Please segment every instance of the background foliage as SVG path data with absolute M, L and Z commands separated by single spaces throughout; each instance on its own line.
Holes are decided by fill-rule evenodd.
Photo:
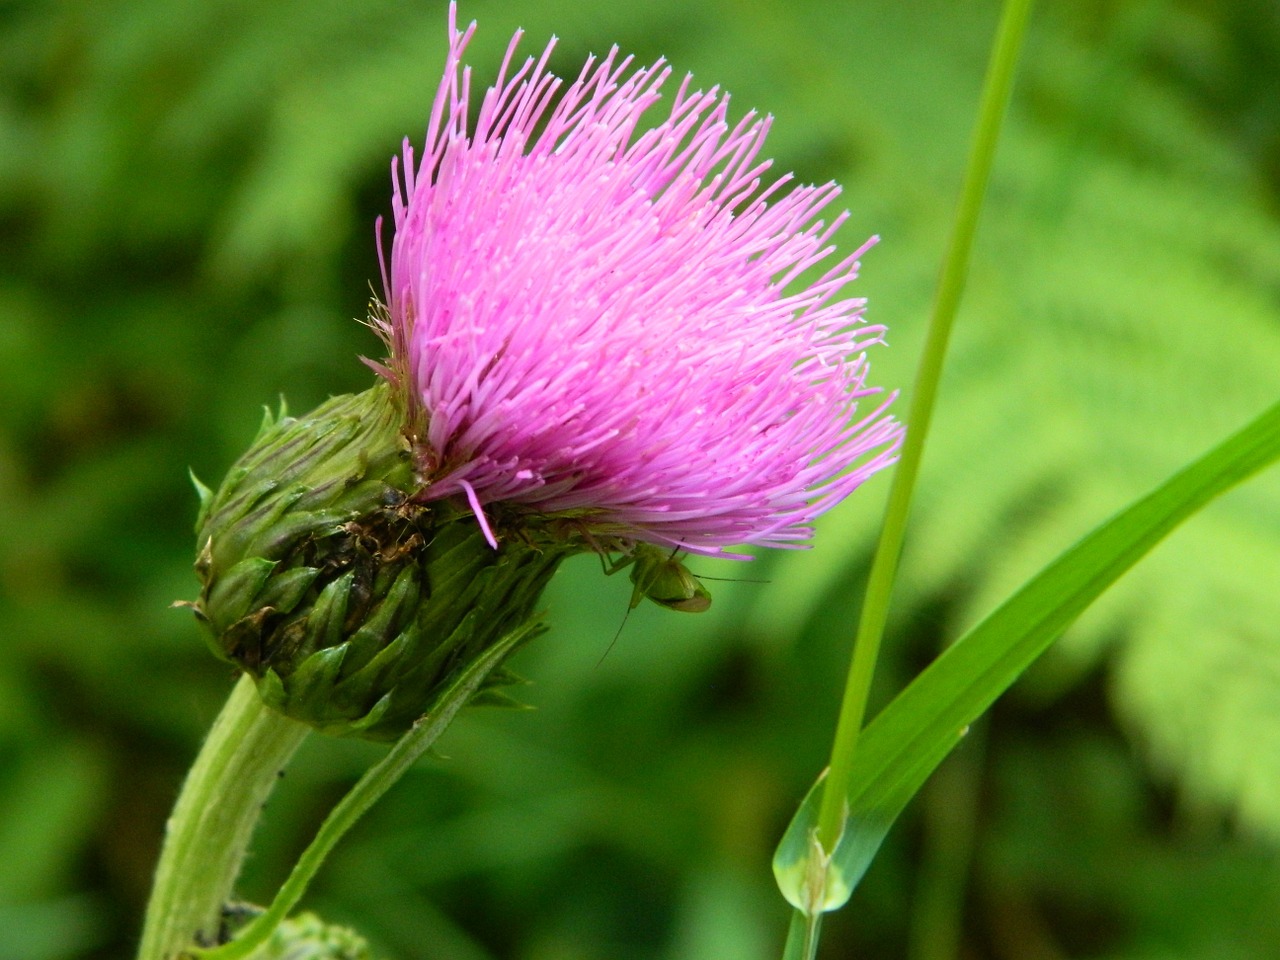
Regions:
M 396 0 L 71 0 L 0 5 L 0 931 L 0 960 L 129 956 L 163 822 L 179 780 L 231 682 L 172 599 L 190 597 L 194 498 L 184 468 L 214 481 L 253 435 L 261 406 L 285 394 L 296 411 L 370 381 L 355 356 L 379 347 L 358 323 L 377 272 L 371 222 L 387 209 L 389 157 L 404 135 L 419 137 L 444 54 L 443 6 Z M 1088 527 L 1273 400 L 1280 364 L 1280 15 L 1269 1 L 1073 0 L 1039 9 L 990 197 L 908 546 L 883 693 Z M 611 649 L 630 587 L 584 559 L 563 571 L 548 596 L 555 630 L 520 657 L 532 712 L 471 711 L 446 738 L 447 761 L 422 764 L 338 850 L 309 903 L 331 920 L 355 923 L 381 956 L 433 960 L 776 957 L 787 915 L 767 872 L 772 847 L 826 752 L 883 479 L 826 519 L 813 551 L 698 571 L 770 581 L 713 584 L 717 604 L 702 618 L 638 608 Z M 1267 476 L 1212 507 L 1131 574 L 995 712 L 900 826 L 850 907 L 827 924 L 824 957 L 1265 958 L 1280 952 L 1280 477 Z M 840 179 L 853 215 L 845 243 L 879 232 L 861 284 L 894 344 L 875 359 L 881 381 L 907 383 L 948 222 L 996 11 L 993 4 L 726 0 L 593 5 L 577 0 L 467 0 L 461 16 L 481 21 L 470 57 L 483 84 L 516 25 L 537 45 L 556 32 L 561 73 L 615 42 L 644 61 L 660 55 L 777 118 L 771 151 L 804 180 Z M 243 892 L 265 900 L 321 814 L 378 748 L 313 738 L 273 801 Z

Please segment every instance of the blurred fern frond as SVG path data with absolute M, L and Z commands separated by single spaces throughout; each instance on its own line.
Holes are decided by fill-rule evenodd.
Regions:
M 1280 382 L 1280 232 L 1274 187 L 1214 122 L 1187 77 L 1168 71 L 1160 52 L 1194 46 L 1202 62 L 1230 63 L 1234 34 L 1156 2 L 1135 13 L 1119 5 L 1090 30 L 1047 16 L 1022 81 L 1008 139 L 1003 143 L 926 458 L 899 600 L 908 611 L 930 596 L 965 595 L 960 618 L 971 623 L 1091 527 L 1274 401 Z M 1067 684 L 1105 656 L 1111 664 L 1117 706 L 1160 766 L 1178 777 L 1192 802 L 1226 805 L 1254 826 L 1280 838 L 1280 478 L 1271 473 L 1211 507 L 1134 571 L 1071 631 L 1055 670 L 1040 672 L 1040 683 Z M 968 116 L 973 99 L 959 60 L 918 79 L 874 60 L 876 49 L 901 49 L 902 37 L 862 46 L 861 70 L 893 72 L 895 96 L 916 119 L 928 111 Z M 894 296 L 927 285 L 924 269 L 943 224 L 917 224 L 866 257 L 868 283 L 883 269 L 899 283 L 893 292 L 878 281 L 871 308 L 883 320 Z M 910 153 L 912 132 L 890 123 L 876 131 L 860 169 L 845 175 L 846 183 L 867 175 L 880 191 L 896 178 L 883 169 Z M 861 552 L 870 529 L 870 510 L 835 514 L 820 534 Z M 925 197 L 946 185 L 919 163 L 897 171 L 903 197 Z M 894 318 L 895 368 L 915 320 Z M 803 589 L 815 604 L 824 592 L 822 574 Z M 843 564 L 827 565 L 826 584 L 843 575 Z

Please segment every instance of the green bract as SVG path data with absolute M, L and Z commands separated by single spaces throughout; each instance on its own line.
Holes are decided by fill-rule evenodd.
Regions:
M 248 452 L 235 464 L 216 493 L 205 492 L 197 528 L 200 553 L 195 567 L 203 586 L 194 608 L 218 655 L 252 674 L 267 705 L 327 733 L 385 740 L 397 738 L 427 711 L 435 694 L 467 663 L 514 630 L 531 637 L 543 629 L 532 612 L 542 589 L 564 557 L 583 548 L 577 538 L 556 540 L 525 528 L 504 537 L 496 550 L 487 543 L 474 517 L 442 502 L 423 505 L 412 498 L 420 483 L 390 388 L 381 384 L 361 394 L 335 397 L 302 419 L 268 415 Z M 491 674 L 478 696 L 502 700 L 495 688 L 514 679 L 500 669 Z
M 350 928 L 327 924 L 314 914 L 308 912 L 284 921 L 254 960 L 371 960 L 367 941 Z

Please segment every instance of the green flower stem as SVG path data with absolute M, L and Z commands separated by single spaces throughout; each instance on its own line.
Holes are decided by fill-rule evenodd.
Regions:
M 197 944 L 217 941 L 223 908 L 230 896 L 263 806 L 284 767 L 311 728 L 264 707 L 249 676 L 242 676 L 213 726 L 185 783 L 166 829 L 166 835 L 145 920 L 138 960 L 169 960 Z
M 542 626 L 535 622 L 511 633 L 474 660 L 442 694 L 429 712 L 395 743 L 383 758 L 368 770 L 328 815 L 311 843 L 303 853 L 268 909 L 256 918 L 227 944 L 212 949 L 192 951 L 203 960 L 237 960 L 248 957 L 265 944 L 301 898 L 314 875 L 338 841 L 358 820 L 414 763 L 441 735 L 457 713 L 474 695 L 490 672 L 533 633 L 541 632 Z
M 972 245 L 1030 11 L 1031 0 L 1006 0 L 983 90 L 978 119 L 951 239 L 942 267 L 937 294 L 907 418 L 909 428 L 893 479 L 884 523 L 869 578 L 819 814 L 818 839 L 825 851 L 833 850 L 842 832 L 845 802 L 855 749 L 865 716 L 867 698 L 887 618 L 889 603 L 910 509 L 910 503 L 926 439 L 951 329 L 967 276 Z
M 791 916 L 787 939 L 782 960 L 812 960 L 816 955 L 823 914 L 819 912 L 811 915 L 807 915 L 798 910 L 793 910 Z

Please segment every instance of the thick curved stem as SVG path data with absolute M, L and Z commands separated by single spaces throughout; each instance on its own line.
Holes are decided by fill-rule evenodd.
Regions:
M 138 960 L 170 960 L 188 948 L 217 942 L 224 906 L 231 894 L 260 813 L 281 771 L 311 728 L 269 709 L 261 701 L 250 677 L 242 676 L 214 724 L 186 780 L 166 827 L 166 835 L 148 906 Z

